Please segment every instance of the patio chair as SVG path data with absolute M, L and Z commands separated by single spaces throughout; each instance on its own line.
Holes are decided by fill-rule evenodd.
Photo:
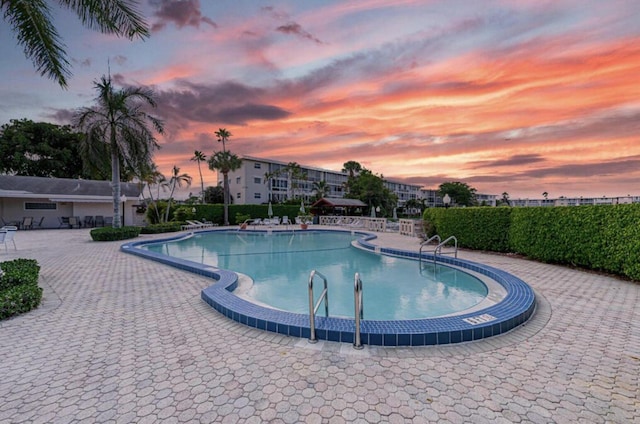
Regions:
M 84 219 L 83 224 L 85 228 L 93 227 L 93 216 L 85 216 Z
M 20 228 L 24 230 L 28 229 L 32 229 L 33 225 L 33 217 L 24 217 L 21 224 L 20 223 Z
M 102 216 L 96 216 L 95 219 L 95 223 L 94 223 L 96 227 L 104 227 L 105 223 L 104 221 L 104 217 Z
M 270 221 L 270 225 L 280 225 L 280 218 L 278 216 L 274 216 Z
M 4 244 L 6 253 L 8 250 L 8 244 L 9 242 L 13 243 L 15 251 L 17 249 L 14 238 L 16 232 L 18 228 L 15 226 L 5 226 L 0 229 L 0 243 Z
M 34 223 L 34 228 L 36 228 L 41 229 L 42 227 L 43 222 L 45 218 L 44 216 L 40 218 L 40 220 L 36 223 Z
M 107 227 L 111 227 L 113 224 L 113 217 L 105 217 L 104 220 L 104 226 Z
M 69 217 L 68 221 L 69 225 L 69 228 L 73 229 L 74 227 L 79 228 L 80 228 L 80 223 L 78 217 Z
M 62 227 L 69 228 L 69 217 L 58 217 L 59 225 L 58 229 L 59 228 L 64 228 Z

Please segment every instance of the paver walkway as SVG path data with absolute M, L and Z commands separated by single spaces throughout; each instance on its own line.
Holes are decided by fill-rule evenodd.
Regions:
M 640 423 L 640 284 L 591 273 L 504 256 L 461 252 L 460 257 L 496 266 L 517 275 L 533 287 L 539 298 L 539 308 L 530 323 L 507 334 L 486 340 L 447 347 L 353 349 L 350 345 L 321 342 L 313 346 L 302 340 L 251 329 L 224 318 L 200 300 L 200 289 L 210 284 L 209 280 L 118 251 L 121 242 L 91 242 L 87 230 L 20 231 L 15 238 L 19 251 L 0 252 L 0 261 L 20 257 L 36 258 L 41 266 L 41 284 L 45 289 L 44 305 L 34 311 L 0 323 L 0 423 L 130 422 L 197 422 L 350 423 L 355 422 L 522 423 Z M 416 248 L 417 240 L 385 233 L 379 242 Z

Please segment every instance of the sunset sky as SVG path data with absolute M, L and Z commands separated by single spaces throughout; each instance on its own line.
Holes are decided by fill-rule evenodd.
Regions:
M 174 164 L 195 178 L 190 191 L 199 192 L 198 169 L 190 159 L 196 149 L 208 155 L 222 148 L 212 133 L 222 127 L 233 134 L 227 147 L 235 153 L 339 170 L 344 162 L 354 160 L 383 177 L 435 188 L 444 181 L 464 181 L 482 193 L 497 194 L 507 191 L 511 198 L 540 198 L 543 191 L 551 197 L 640 195 L 640 2 L 611 0 L 435 1 L 416 0 L 302 1 L 253 1 L 141 0 L 140 9 L 152 30 L 150 39 L 134 42 L 85 29 L 68 10 L 54 8 L 54 20 L 65 43 L 73 72 L 67 91 L 37 73 L 5 23 L 0 28 L 0 125 L 19 118 L 65 124 L 77 108 L 91 105 L 96 93 L 92 84 L 109 70 L 118 85 L 148 86 L 155 91 L 159 105 L 154 114 L 164 119 L 167 132 L 154 159 L 166 176 Z M 218 177 L 204 166 L 205 185 L 215 185 Z

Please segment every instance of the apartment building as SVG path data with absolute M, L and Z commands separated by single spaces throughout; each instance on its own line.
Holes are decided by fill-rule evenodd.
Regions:
M 294 197 L 309 200 L 315 197 L 316 191 L 313 183 L 325 182 L 326 188 L 326 198 L 339 198 L 344 197 L 344 188 L 348 178 L 347 173 L 302 165 L 300 165 L 300 172 L 305 175 L 305 179 L 293 179 L 286 172 L 280 172 L 288 163 L 273 160 L 248 156 L 244 156 L 241 168 L 229 173 L 229 181 L 230 193 L 235 204 L 262 204 L 270 201 L 276 203 Z M 385 185 L 398 196 L 398 205 L 402 206 L 407 200 L 421 198 L 421 187 L 392 180 L 387 180 Z

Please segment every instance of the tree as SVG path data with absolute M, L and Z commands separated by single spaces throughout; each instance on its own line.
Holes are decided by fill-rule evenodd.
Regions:
M 175 164 L 172 169 L 172 173 L 169 181 L 170 193 L 167 206 L 165 218 L 165 222 L 169 222 L 169 216 L 170 212 L 171 204 L 176 187 L 182 187 L 183 185 L 190 186 L 192 181 L 192 177 L 185 173 L 180 174 L 180 169 Z
M 405 213 L 407 213 L 407 215 L 411 215 L 411 213 L 417 210 L 419 215 L 425 207 L 424 200 L 425 199 L 408 199 L 404 204 Z
M 92 108 L 82 108 L 74 115 L 74 120 L 78 128 L 85 133 L 80 146 L 80 153 L 86 163 L 107 163 L 110 157 L 112 176 L 114 213 L 113 218 L 113 227 L 117 228 L 121 226 L 120 211 L 120 162 L 133 164 L 138 163 L 150 163 L 153 150 L 159 147 L 152 131 L 147 127 L 147 122 L 151 123 L 153 127 L 161 135 L 164 131 L 162 122 L 143 111 L 142 105 L 156 106 L 152 91 L 141 88 L 130 87 L 116 91 L 111 82 L 111 78 L 103 76 L 100 82 L 93 82 L 98 94 L 96 101 L 96 106 Z
M 349 173 L 349 177 L 353 177 L 364 169 L 361 165 L 361 164 L 355 161 L 348 161 L 343 164 L 343 167 L 342 172 L 347 172 Z
M 204 202 L 204 183 L 201 168 L 200 163 L 206 161 L 206 155 L 200 151 L 196 150 L 194 153 L 194 155 L 191 159 L 192 161 L 196 161 L 198 165 L 198 168 L 201 181 L 201 200 L 203 204 Z
M 204 194 L 205 203 L 212 204 L 220 204 L 224 203 L 224 190 L 222 186 L 218 185 L 219 186 L 211 186 L 206 188 Z
M 315 191 L 316 195 L 316 199 L 319 199 L 325 197 L 329 192 L 330 188 L 327 183 L 326 181 L 318 181 L 313 183 L 313 190 Z
M 217 137 L 218 142 L 222 142 L 223 146 L 223 152 L 226 152 L 226 142 L 232 135 L 229 131 L 223 128 L 220 128 L 219 130 L 214 133 Z
M 546 201 L 547 197 L 548 199 L 548 191 L 547 193 L 546 191 L 542 193 L 542 195 Z
M 503 192 L 501 201 L 502 203 L 508 205 L 506 206 L 511 206 L 510 203 L 509 198 L 509 194 L 507 192 Z
M 149 204 L 154 212 L 155 216 L 155 222 L 157 223 L 161 222 L 161 218 L 159 210 L 157 206 L 157 200 L 159 200 L 160 189 L 166 189 L 167 185 L 167 181 L 165 176 L 159 172 L 155 163 L 146 162 L 148 163 L 142 163 L 135 167 L 136 172 L 136 176 L 142 185 L 141 192 L 144 193 L 144 186 L 147 186 L 150 202 Z M 157 192 L 157 196 L 154 198 L 152 186 L 156 184 Z
M 229 190 L 228 173 L 236 170 L 240 168 L 242 164 L 242 159 L 228 151 L 219 151 L 214 153 L 214 155 L 209 158 L 208 163 L 211 170 L 219 170 L 223 175 L 224 199 L 224 225 L 229 225 L 228 212 L 228 206 L 230 202 L 229 195 Z
M 383 215 L 388 215 L 397 205 L 397 196 L 393 193 L 385 186 L 383 177 L 374 174 L 368 170 L 364 169 L 356 176 L 349 179 L 348 193 L 346 197 L 351 198 L 358 199 L 374 208 L 381 207 Z
M 51 19 L 50 3 L 42 0 L 0 0 L 0 8 L 4 19 L 10 26 L 15 35 L 19 45 L 23 47 L 25 54 L 33 63 L 40 74 L 56 81 L 63 88 L 67 88 L 67 79 L 71 74 L 69 68 L 70 64 L 66 56 L 65 47 Z M 144 39 L 150 35 L 147 25 L 136 9 L 137 2 L 129 0 L 113 0 L 108 2 L 93 0 L 59 0 L 59 4 L 76 13 L 84 26 L 101 32 L 125 37 L 130 40 L 137 38 Z
M 70 126 L 63 126 L 42 122 L 36 122 L 26 119 L 12 120 L 0 128 L 0 173 L 15 174 L 14 175 L 65 178 L 108 179 L 109 169 L 99 174 L 93 174 L 84 171 L 82 159 L 79 154 L 79 147 L 82 134 L 73 131 Z
M 472 206 L 476 204 L 475 193 L 476 195 L 476 189 L 463 182 L 445 182 L 440 185 L 438 191 L 438 196 L 443 198 L 447 193 L 454 203 L 461 206 Z

